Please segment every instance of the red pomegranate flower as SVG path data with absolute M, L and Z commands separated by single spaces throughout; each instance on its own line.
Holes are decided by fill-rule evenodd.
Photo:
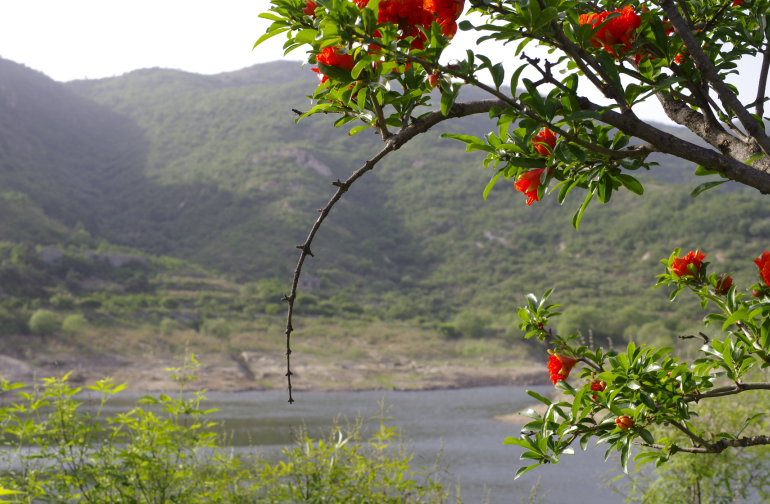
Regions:
M 414 49 L 424 49 L 424 43 L 427 38 L 418 28 L 420 26 L 427 28 L 432 24 L 434 17 L 432 13 L 424 8 L 423 0 L 384 0 L 379 3 L 378 18 L 378 23 L 384 23 L 389 22 L 397 25 L 403 34 L 398 38 L 415 37 L 410 46 Z
M 515 182 L 515 189 L 520 192 L 523 192 L 527 198 L 527 206 L 530 206 L 534 201 L 539 201 L 538 191 L 541 176 L 545 168 L 538 169 L 529 171 L 519 176 L 519 180 Z
M 327 47 L 319 54 L 316 57 L 317 62 L 330 66 L 335 66 L 351 70 L 355 65 L 353 58 L 347 54 L 339 54 L 339 47 Z M 317 73 L 322 85 L 323 84 L 328 81 L 329 77 L 325 75 L 317 68 L 311 68 L 312 71 Z
M 311 72 L 312 71 L 318 74 L 318 77 L 320 81 L 320 85 L 321 85 L 328 81 L 329 77 L 321 73 L 319 69 L 317 68 L 311 68 Z
M 532 142 L 540 154 L 546 156 L 550 156 L 551 152 L 543 145 L 538 145 L 541 143 L 547 144 L 552 151 L 555 147 L 557 139 L 556 135 L 550 130 L 548 128 L 544 128 L 543 131 L 537 134 L 532 137 Z
M 360 8 L 362 9 L 368 5 L 369 1 L 370 0 L 354 0 L 355 4 Z
M 600 25 L 612 14 L 618 13 L 620 16 L 613 18 L 602 27 L 594 36 L 592 40 L 594 47 L 603 47 L 614 56 L 619 57 L 612 47 L 622 43 L 626 50 L 631 49 L 631 43 L 635 30 L 641 26 L 641 19 L 634 11 L 633 7 L 626 5 L 623 9 L 598 13 L 584 14 L 579 16 L 579 20 L 580 24 L 589 24 L 593 27 Z
M 453 37 L 457 31 L 457 25 L 456 21 L 460 16 L 464 9 L 465 0 L 424 0 L 424 8 L 432 13 L 436 16 L 436 20 L 442 28 L 442 34 L 447 37 Z
M 754 260 L 754 262 L 759 268 L 759 275 L 766 285 L 770 286 L 770 251 L 765 250 L 760 257 Z
M 595 380 L 591 383 L 590 388 L 590 390 L 596 392 L 603 392 L 606 388 L 606 382 L 597 380 Z M 591 396 L 595 402 L 598 398 L 594 395 Z
M 353 58 L 348 54 L 343 54 L 339 53 L 340 47 L 328 47 L 323 49 L 321 53 L 315 57 L 318 62 L 328 66 L 335 66 L 343 68 L 347 70 L 352 70 L 355 65 Z
M 701 251 L 697 250 L 696 251 L 692 251 L 683 257 L 678 257 L 673 260 L 673 264 L 671 268 L 672 271 L 676 276 L 681 277 L 684 275 L 688 275 L 692 276 L 693 274 L 688 267 L 690 264 L 694 264 L 695 273 L 699 272 L 702 262 L 706 255 L 699 252 Z
M 633 427 L 634 423 L 632 419 L 627 415 L 622 415 L 615 420 L 617 427 L 622 430 L 628 430 Z
M 576 363 L 575 359 L 556 354 L 549 356 L 549 362 L 547 366 L 550 376 L 551 381 L 555 385 L 558 381 L 565 380 Z
M 744 2 L 744 0 L 734 0 L 732 4 L 733 7 L 739 6 L 743 4 Z
M 317 7 L 317 5 L 314 1 L 310 0 L 307 0 L 305 8 L 303 9 L 303 13 L 309 16 L 311 16 L 315 18 L 315 11 Z
M 719 295 L 727 295 L 732 285 L 733 280 L 730 275 L 722 274 L 719 278 L 716 283 L 716 287 L 715 292 Z

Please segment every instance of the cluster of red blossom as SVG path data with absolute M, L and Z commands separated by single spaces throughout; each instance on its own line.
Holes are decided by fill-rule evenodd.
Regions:
M 555 354 L 549 350 L 550 355 L 547 367 L 550 374 L 550 379 L 555 386 L 558 381 L 565 380 L 578 360 L 561 355 Z M 634 424 L 632 419 L 626 415 L 622 415 L 616 419 L 615 423 L 620 430 L 629 430 Z M 594 379 L 590 386 L 591 392 L 603 392 L 606 388 L 606 382 Z M 592 394 L 592 398 L 595 402 L 598 398 Z
M 693 276 L 699 273 L 705 255 L 698 250 L 691 251 L 683 257 L 674 258 L 671 269 L 674 274 L 679 277 L 690 275 Z M 717 281 L 715 291 L 719 295 L 726 295 L 732 286 L 733 280 L 728 274 L 722 274 Z M 689 265 L 693 266 L 694 273 L 690 270 Z
M 516 190 L 523 193 L 527 198 L 527 205 L 529 206 L 534 202 L 539 200 L 538 191 L 542 174 L 545 168 L 531 170 L 519 176 L 514 185 Z M 550 156 L 556 145 L 557 137 L 550 129 L 544 127 L 543 131 L 532 136 L 532 142 L 539 154 L 546 156 Z
M 598 13 L 583 14 L 579 16 L 580 25 L 589 24 L 594 28 L 605 22 L 608 16 L 616 13 L 620 15 L 612 19 L 599 29 L 590 42 L 595 47 L 602 47 L 616 57 L 620 57 L 612 47 L 622 44 L 625 52 L 632 49 L 631 43 L 635 30 L 641 26 L 641 19 L 630 5 L 620 9 Z M 637 65 L 646 58 L 655 59 L 650 51 L 633 55 Z M 663 23 L 666 35 L 670 35 L 675 31 L 670 22 L 664 18 Z M 687 55 L 680 52 L 675 58 L 675 63 L 680 64 Z M 731 6 L 735 7 L 743 4 L 745 0 L 734 0 Z M 646 12 L 646 6 L 641 11 Z
M 400 38 L 414 37 L 410 47 L 414 49 L 424 49 L 424 42 L 428 39 L 419 27 L 429 28 L 434 21 L 441 26 L 443 35 L 451 38 L 457 33 L 457 20 L 460 16 L 464 8 L 465 0 L 382 0 L 378 6 L 378 23 L 391 23 L 396 25 L 401 33 Z M 327 47 L 316 58 L 318 62 L 330 66 L 335 66 L 350 70 L 356 65 L 350 55 L 343 55 L 339 53 L 340 47 Z M 317 5 L 313 0 L 307 0 L 303 13 L 314 18 Z M 312 68 L 314 72 L 318 73 L 322 84 L 328 80 L 328 76 L 323 75 L 319 68 Z M 353 0 L 360 9 L 368 6 L 369 0 Z M 369 53 L 376 53 L 378 49 L 372 49 Z M 379 32 L 375 31 L 374 36 L 379 37 Z
M 599 13 L 584 14 L 580 15 L 579 19 L 580 25 L 589 24 L 594 28 L 604 23 L 609 16 L 616 13 L 620 15 L 611 19 L 599 29 L 592 39 L 591 42 L 594 47 L 603 47 L 616 58 L 618 56 L 612 47 L 622 43 L 626 51 L 631 49 L 631 41 L 635 31 L 641 26 L 641 19 L 634 11 L 633 7 L 626 6 L 622 9 L 611 11 L 606 11 Z

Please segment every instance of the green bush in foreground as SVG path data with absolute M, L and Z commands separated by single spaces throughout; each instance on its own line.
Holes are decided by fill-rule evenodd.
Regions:
M 106 379 L 87 389 L 100 393 L 99 407 L 95 413 L 86 412 L 75 396 L 84 389 L 71 387 L 66 379 L 47 379 L 31 392 L 18 392 L 19 404 L 0 408 L 0 428 L 3 443 L 14 448 L 0 452 L 0 459 L 5 466 L 0 473 L 0 493 L 15 502 L 118 504 L 207 503 L 272 503 L 313 502 L 379 503 L 446 503 L 449 495 L 437 473 L 437 466 L 421 472 L 413 471 L 411 451 L 401 440 L 395 427 L 389 427 L 381 415 L 379 426 L 371 436 L 364 437 L 360 420 L 346 430 L 335 427 L 327 438 L 315 440 L 301 432 L 294 447 L 282 449 L 277 461 L 256 452 L 249 455 L 236 453 L 222 444 L 223 437 L 214 432 L 217 424 L 208 420 L 206 415 L 216 410 L 203 410 L 204 392 L 183 395 L 184 386 L 195 378 L 196 361 L 192 355 L 181 367 L 172 370 L 181 390 L 175 398 L 162 394 L 157 397 L 142 396 L 133 410 L 106 418 L 101 415 L 104 404 L 124 387 Z M 2 394 L 8 394 L 25 385 L 1 382 Z

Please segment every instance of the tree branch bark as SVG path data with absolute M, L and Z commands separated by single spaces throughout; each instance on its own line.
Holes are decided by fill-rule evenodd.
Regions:
M 715 90 L 723 104 L 734 112 L 749 135 L 754 139 L 765 154 L 770 156 L 770 139 L 758 123 L 746 109 L 737 97 L 721 78 L 709 59 L 705 54 L 684 20 L 673 0 L 661 0 L 660 4 L 666 13 L 676 32 L 680 37 L 695 61 L 701 74 Z
M 581 108 L 585 110 L 593 110 L 601 113 L 603 122 L 617 128 L 627 134 L 632 135 L 652 144 L 660 152 L 671 154 L 722 173 L 730 179 L 755 188 L 764 193 L 770 193 L 770 173 L 762 169 L 754 168 L 720 152 L 695 145 L 656 128 L 642 121 L 611 111 L 606 111 L 586 98 L 578 97 Z M 736 142 L 741 141 L 721 130 L 724 136 L 720 136 L 718 131 L 714 131 L 706 126 L 702 116 L 683 103 L 670 100 L 665 104 L 678 109 L 674 112 L 667 110 L 669 117 L 678 117 L 680 113 L 689 116 L 685 119 L 679 118 L 676 122 L 686 125 L 690 130 L 702 137 L 706 136 L 728 152 L 735 148 L 729 139 Z M 737 158 L 748 159 L 750 150 L 749 145 L 743 144 L 745 150 L 733 150 Z M 711 137 L 716 136 L 718 141 Z
M 763 60 L 761 68 L 759 84 L 758 83 L 757 97 L 755 103 L 756 114 L 762 118 L 764 113 L 764 106 L 768 74 L 768 70 L 770 69 L 770 42 L 769 40 L 763 55 Z

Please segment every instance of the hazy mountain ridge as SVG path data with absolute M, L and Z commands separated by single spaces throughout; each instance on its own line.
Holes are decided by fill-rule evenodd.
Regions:
M 0 180 L 4 188 L 28 194 L 49 216 L 72 226 L 79 220 L 93 236 L 155 254 L 171 255 L 194 261 L 244 280 L 277 277 L 287 282 L 296 261 L 296 249 L 334 189 L 329 182 L 345 177 L 381 147 L 377 136 L 368 131 L 351 138 L 331 127 L 333 117 L 319 116 L 294 124 L 293 108 L 306 110 L 316 75 L 292 62 L 277 62 L 210 77 L 163 69 L 140 70 L 115 78 L 60 84 L 6 59 L 0 62 Z M 377 306 L 382 317 L 409 318 L 424 316 L 446 319 L 465 306 L 508 311 L 525 291 L 557 286 L 562 299 L 621 306 L 630 303 L 653 309 L 663 297 L 648 290 L 658 259 L 677 246 L 719 250 L 725 267 L 750 272 L 743 263 L 769 234 L 760 224 L 770 216 L 769 205 L 747 194 L 708 194 L 694 201 L 687 196 L 696 182 L 685 162 L 653 171 L 664 179 L 685 181 L 690 186 L 663 186 L 646 179 L 648 193 L 643 199 L 621 192 L 607 205 L 592 204 L 578 234 L 569 225 L 579 198 L 571 196 L 561 209 L 552 197 L 529 208 L 510 182 L 501 181 L 485 202 L 480 195 L 492 172 L 482 169 L 479 154 L 468 155 L 457 142 L 438 138 L 442 131 L 482 133 L 496 128 L 484 115 L 442 125 L 393 154 L 360 181 L 335 208 L 317 238 L 305 272 L 321 276 L 326 295 L 348 288 L 362 302 Z M 715 237 L 710 232 L 716 221 L 731 229 Z

